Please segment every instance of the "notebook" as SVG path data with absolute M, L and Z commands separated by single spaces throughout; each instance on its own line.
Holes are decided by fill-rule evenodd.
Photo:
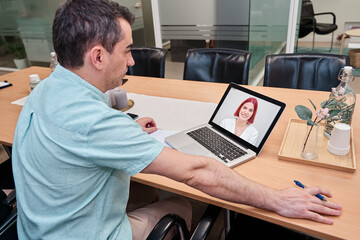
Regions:
M 229 167 L 234 167 L 251 159 L 256 157 L 260 152 L 273 129 L 285 108 L 287 104 L 238 85 L 234 83 L 230 83 L 223 96 L 211 117 L 209 122 L 175 134 L 165 138 L 166 143 L 173 148 L 185 153 L 212 157 Z

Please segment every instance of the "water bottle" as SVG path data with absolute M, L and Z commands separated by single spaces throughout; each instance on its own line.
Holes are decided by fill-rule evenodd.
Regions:
M 338 114 L 326 120 L 326 124 L 324 130 L 324 135 L 329 138 L 330 138 L 333 128 L 336 123 L 342 123 L 351 124 L 352 117 L 355 106 L 356 99 L 356 95 L 351 87 L 350 83 L 354 78 L 354 69 L 350 66 L 346 66 L 339 71 L 338 79 L 342 82 L 335 88 L 333 88 L 329 98 L 330 103 L 329 108 L 332 109 L 339 110 Z
M 55 52 L 51 52 L 50 55 L 50 68 L 51 72 L 53 72 L 58 64 L 59 64 L 57 60 L 57 57 Z

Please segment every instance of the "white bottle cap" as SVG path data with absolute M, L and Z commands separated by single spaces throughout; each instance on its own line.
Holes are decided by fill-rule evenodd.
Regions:
M 57 54 L 55 52 L 51 52 L 50 55 L 51 56 L 55 56 Z
M 38 74 L 33 74 L 29 75 L 29 76 L 31 84 L 32 83 L 36 83 L 41 81 L 41 80 Z
M 353 68 L 350 66 L 345 66 L 344 68 L 344 72 L 348 72 L 347 73 L 352 71 Z

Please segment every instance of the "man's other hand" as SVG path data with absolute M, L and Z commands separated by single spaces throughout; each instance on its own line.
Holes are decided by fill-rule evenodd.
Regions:
M 157 129 L 155 121 L 152 118 L 148 117 L 142 117 L 144 118 L 139 118 L 139 119 L 135 121 L 142 127 L 143 131 L 148 132 L 146 133 L 151 133 L 156 131 Z

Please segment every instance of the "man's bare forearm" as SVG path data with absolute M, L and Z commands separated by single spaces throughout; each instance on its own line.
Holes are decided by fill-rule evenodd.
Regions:
M 244 177 L 213 159 L 199 156 L 188 155 L 169 148 L 165 148 L 156 159 L 141 172 L 146 173 L 150 173 L 162 175 L 178 181 L 183 182 L 212 196 L 233 202 L 245 204 L 264 209 L 273 211 L 283 216 L 294 218 L 304 218 L 328 224 L 332 224 L 333 220 L 322 215 L 336 216 L 340 215 L 341 206 L 330 201 L 324 202 L 314 196 L 317 194 L 323 194 L 328 197 L 332 195 L 325 189 L 318 187 L 314 187 L 306 189 L 293 188 L 289 188 L 281 190 L 275 190 L 252 181 Z
M 272 189 L 257 183 L 248 179 L 213 159 L 204 157 L 196 157 L 199 158 L 204 158 L 199 161 L 205 161 L 205 167 L 195 170 L 194 177 L 185 182 L 188 184 L 210 195 L 229 201 L 250 205 L 256 207 L 274 211 L 275 210 L 274 201 L 277 193 Z
M 189 155 L 170 149 L 164 149 L 166 155 L 167 153 L 166 161 L 170 164 L 171 159 L 175 160 L 176 166 L 168 167 L 167 170 L 159 170 L 163 173 L 157 173 L 187 184 L 212 196 L 233 202 L 241 203 L 270 210 L 274 210 L 273 201 L 271 200 L 275 197 L 276 192 L 270 188 L 261 185 L 249 180 L 215 160 L 207 157 Z

